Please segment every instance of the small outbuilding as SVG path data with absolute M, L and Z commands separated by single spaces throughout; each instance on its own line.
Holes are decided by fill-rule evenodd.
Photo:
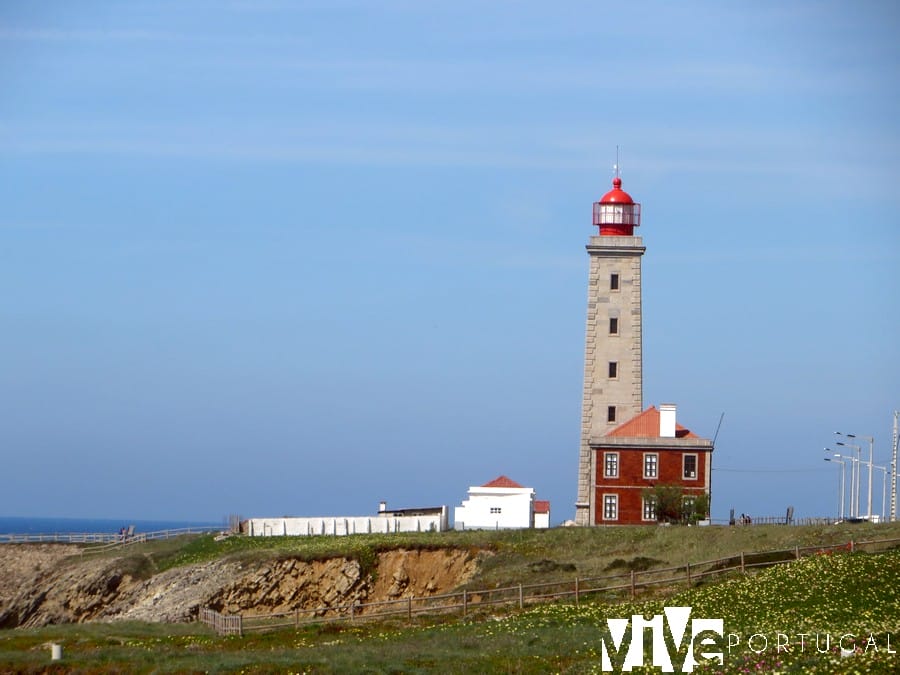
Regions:
M 549 502 L 534 500 L 535 490 L 524 486 L 502 474 L 493 480 L 482 485 L 469 487 L 467 499 L 454 510 L 454 529 L 507 529 L 541 527 L 549 527 Z M 536 505 L 541 512 L 536 514 Z
M 534 527 L 537 529 L 544 529 L 550 527 L 550 502 L 546 500 L 534 500 Z

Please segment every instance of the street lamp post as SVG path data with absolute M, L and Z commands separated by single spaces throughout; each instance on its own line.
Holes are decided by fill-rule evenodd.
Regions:
M 885 466 L 875 465 L 872 467 L 883 472 L 882 506 L 880 520 L 879 522 L 885 522 L 886 495 L 887 483 L 887 477 L 891 472 L 889 468 Z
M 845 493 L 844 484 L 844 468 L 842 465 L 842 479 L 841 492 L 842 498 L 841 519 L 845 513 L 843 506 L 847 504 L 847 517 L 854 518 L 854 488 L 859 471 L 857 458 L 850 455 L 843 455 L 829 448 L 824 448 L 825 452 L 831 453 L 833 457 L 845 463 L 850 465 L 851 470 L 850 481 L 850 491 L 849 500 L 842 497 Z
M 830 462 L 841 464 L 839 497 L 839 519 L 844 520 L 844 494 L 845 462 L 843 459 L 831 458 L 826 457 L 824 460 Z
M 838 435 L 853 439 L 860 439 L 868 441 L 870 452 L 868 464 L 869 469 L 868 476 L 867 516 L 868 519 L 871 520 L 872 512 L 872 494 L 873 472 L 874 446 L 874 438 L 871 436 L 867 436 L 851 434 L 844 434 L 841 432 L 834 432 Z M 861 452 L 857 446 L 852 446 L 857 448 L 857 453 Z M 859 496 L 859 492 L 857 488 L 857 499 Z
M 851 467 L 852 472 L 851 477 L 850 517 L 855 518 L 859 517 L 860 486 L 861 462 L 861 447 L 854 444 L 837 441 L 836 445 L 854 449 L 857 455 Z

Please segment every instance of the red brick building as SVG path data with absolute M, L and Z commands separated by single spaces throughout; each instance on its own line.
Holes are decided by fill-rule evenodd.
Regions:
M 652 497 L 648 499 L 645 490 L 658 485 L 677 486 L 683 490 L 685 501 L 710 493 L 712 441 L 700 437 L 676 422 L 676 406 L 662 403 L 659 410 L 652 406 L 590 443 L 593 459 L 594 493 L 592 523 L 598 525 L 647 524 L 657 522 L 656 505 Z

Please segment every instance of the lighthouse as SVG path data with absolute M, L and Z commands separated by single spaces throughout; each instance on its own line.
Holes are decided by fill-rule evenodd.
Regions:
M 591 439 L 597 439 L 642 411 L 642 340 L 641 261 L 645 248 L 640 237 L 634 235 L 634 229 L 640 226 L 641 208 L 623 188 L 621 178 L 616 174 L 612 189 L 593 205 L 593 223 L 598 229 L 586 246 L 589 257 L 589 274 L 586 333 L 584 379 L 576 520 L 577 525 L 595 524 L 595 454 L 591 448 Z

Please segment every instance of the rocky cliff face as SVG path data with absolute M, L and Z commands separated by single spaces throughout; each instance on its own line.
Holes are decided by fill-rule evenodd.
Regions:
M 77 557 L 78 547 L 53 545 L 5 545 L 0 548 L 0 628 L 91 621 L 133 620 L 168 622 L 188 621 L 196 617 L 199 606 L 208 606 L 226 613 L 260 614 L 322 607 L 321 615 L 340 605 L 446 593 L 469 580 L 476 573 L 479 559 L 468 551 L 445 549 L 429 551 L 396 550 L 380 553 L 371 571 L 363 572 L 357 560 L 342 558 L 308 562 L 289 557 L 260 561 L 219 560 L 177 568 L 154 575 L 151 560 L 134 551 L 118 558 L 90 559 Z

